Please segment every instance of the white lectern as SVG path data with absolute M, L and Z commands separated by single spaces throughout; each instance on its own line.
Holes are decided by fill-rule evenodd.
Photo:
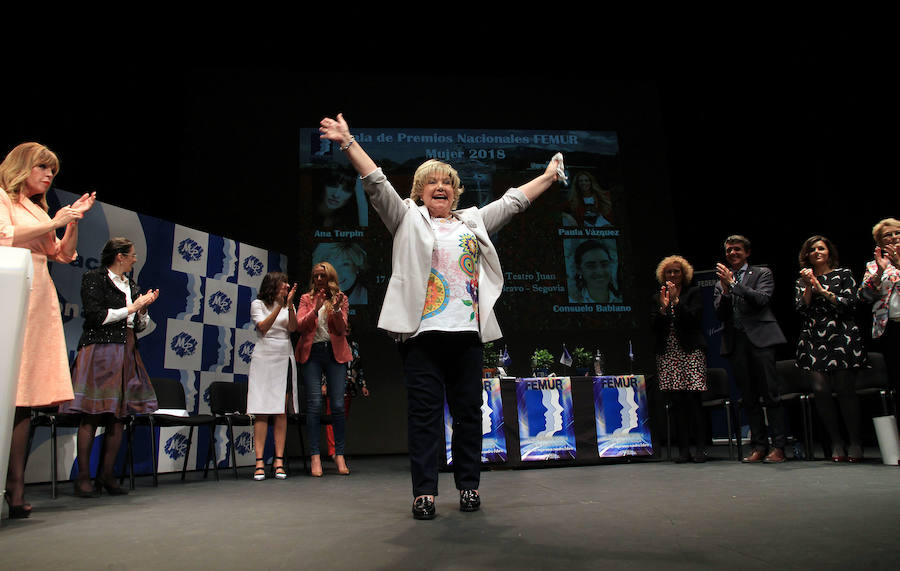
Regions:
M 25 323 L 33 276 L 33 269 L 31 253 L 29 249 L 6 247 L 0 247 L 0 479 L 5 492 L 5 485 L 9 455 L 17 389 L 18 376 L 25 330 Z

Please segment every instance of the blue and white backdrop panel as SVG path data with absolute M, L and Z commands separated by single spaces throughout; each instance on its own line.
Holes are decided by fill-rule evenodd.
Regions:
M 483 378 L 482 404 L 481 408 L 482 416 L 482 442 L 481 463 L 487 463 L 506 462 L 508 457 L 507 451 L 501 393 L 500 378 Z M 445 398 L 444 411 L 445 449 L 447 465 L 452 465 L 453 461 L 452 452 L 453 419 L 450 413 L 448 404 Z

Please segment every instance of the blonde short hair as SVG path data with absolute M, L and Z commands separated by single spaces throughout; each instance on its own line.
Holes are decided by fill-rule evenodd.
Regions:
M 0 187 L 8 193 L 12 202 L 17 202 L 20 198 L 23 185 L 32 172 L 33 167 L 44 164 L 52 169 L 54 177 L 59 173 L 59 160 L 56 154 L 43 145 L 35 142 L 28 142 L 19 145 L 12 149 L 0 165 Z M 49 210 L 45 195 L 41 195 L 39 202 L 35 201 L 46 211 Z
M 419 203 L 426 178 L 433 173 L 437 172 L 450 177 L 452 186 L 454 193 L 451 209 L 455 209 L 458 204 L 460 195 L 464 192 L 458 173 L 453 167 L 446 163 L 434 159 L 430 159 L 419 166 L 415 172 L 410 197 L 414 202 Z
M 657 281 L 661 284 L 665 283 L 664 271 L 670 265 L 677 263 L 681 265 L 683 278 L 682 279 L 682 285 L 686 285 L 690 283 L 693 277 L 694 269 L 692 265 L 683 257 L 679 255 L 670 255 L 660 261 L 656 269 L 656 275 Z
M 893 218 L 887 218 L 880 221 L 872 228 L 872 232 L 873 238 L 876 243 L 880 245 L 884 230 L 888 226 L 892 226 L 900 228 L 900 220 Z

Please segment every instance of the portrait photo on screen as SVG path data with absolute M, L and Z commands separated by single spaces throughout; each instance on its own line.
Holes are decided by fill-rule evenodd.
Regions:
M 561 215 L 561 222 L 564 227 L 595 227 L 599 228 L 613 226 L 613 204 L 610 190 L 602 187 L 593 173 L 586 170 L 573 170 L 570 175 L 570 181 L 567 189 L 565 201 Z
M 368 303 L 368 289 L 364 282 L 364 275 L 368 268 L 366 251 L 358 243 L 350 241 L 340 242 L 322 242 L 315 247 L 312 254 L 313 264 L 321 262 L 328 262 L 334 267 L 338 275 L 340 288 L 346 295 L 350 305 L 364 305 Z
M 317 171 L 313 178 L 315 187 L 312 197 L 312 218 L 318 228 L 355 228 L 368 226 L 368 206 L 359 177 L 352 171 L 345 168 L 330 168 Z
M 618 279 L 618 249 L 615 239 L 596 239 L 590 238 L 581 240 L 569 239 L 564 241 L 564 250 L 569 296 L 569 300 L 574 303 L 621 303 L 622 299 Z

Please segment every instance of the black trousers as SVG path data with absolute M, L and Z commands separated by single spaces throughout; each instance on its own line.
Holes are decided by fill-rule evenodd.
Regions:
M 453 424 L 452 447 L 454 479 L 457 489 L 478 489 L 480 479 L 482 436 L 482 372 L 483 346 L 477 333 L 425 332 L 400 344 L 408 402 L 408 438 L 413 496 L 438 494 L 439 456 L 444 450 L 443 411 L 445 393 Z
M 701 391 L 676 390 L 666 392 L 673 409 L 679 452 L 682 457 L 686 456 L 692 443 L 697 449 L 697 454 L 701 456 L 707 441 L 706 418 L 703 411 Z
M 754 345 L 743 331 L 735 330 L 734 335 L 733 351 L 728 357 L 731 363 L 734 376 L 742 397 L 743 408 L 747 415 L 751 433 L 751 444 L 755 450 L 767 450 L 769 446 L 768 437 L 772 437 L 772 446 L 783 450 L 786 444 L 784 412 L 780 397 L 780 381 L 777 373 L 774 347 L 761 348 Z M 765 422 L 768 416 L 768 428 Z
M 889 386 L 896 391 L 900 391 L 900 322 L 888 320 L 882 336 L 877 339 L 874 347 L 881 352 L 884 356 L 886 364 Z

